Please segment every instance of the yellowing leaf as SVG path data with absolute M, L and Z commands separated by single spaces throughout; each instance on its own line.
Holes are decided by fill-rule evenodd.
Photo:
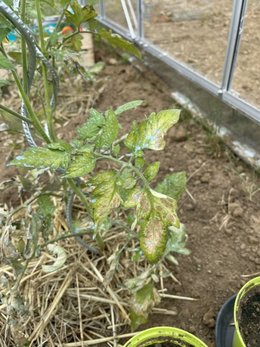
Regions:
M 91 172 L 95 167 L 96 161 L 94 156 L 92 152 L 84 152 L 76 155 L 75 159 L 71 162 L 68 168 L 66 175 L 66 177 L 78 177 L 83 176 Z
M 105 118 L 105 122 L 103 127 L 96 142 L 96 147 L 99 148 L 109 148 L 117 138 L 119 129 L 119 124 L 117 118 L 115 114 L 112 110 L 109 110 Z
M 148 181 L 152 181 L 156 176 L 159 170 L 160 166 L 160 162 L 158 161 L 156 162 L 155 162 L 151 164 L 146 168 L 144 172 L 144 176 Z
M 165 144 L 164 137 L 169 128 L 173 126 L 177 122 L 179 118 L 180 111 L 173 109 L 161 111 L 157 114 L 153 112 L 149 117 L 149 118 L 143 121 L 138 125 L 134 124 L 132 128 L 125 141 L 125 144 L 127 148 L 135 152 L 146 149 L 161 150 L 164 148 Z
M 54 169 L 63 168 L 67 168 L 68 164 L 69 164 L 70 156 L 68 152 L 57 150 L 53 150 L 48 148 L 42 147 L 34 147 L 27 150 L 22 154 L 18 156 L 12 161 L 11 161 L 10 165 L 14 165 L 18 167 L 33 168 L 49 168 Z
M 140 246 L 147 260 L 151 263 L 156 263 L 162 256 L 164 252 L 166 246 L 167 238 L 167 231 L 165 226 L 162 220 L 157 216 L 153 215 L 144 225 L 140 233 Z
M 121 199 L 117 191 L 116 178 L 116 173 L 113 171 L 105 171 L 96 175 L 92 180 L 92 185 L 95 187 L 93 193 L 92 205 L 93 209 L 93 217 L 96 222 L 100 222 L 106 218 L 113 209 L 119 207 L 120 203 L 121 203 Z
M 160 298 L 159 295 L 154 287 L 153 283 L 150 281 L 141 288 L 134 293 L 133 297 L 133 301 L 130 313 L 131 325 L 132 330 L 134 330 L 141 324 L 145 323 L 147 320 L 149 312 L 151 311 L 154 306 L 160 302 Z

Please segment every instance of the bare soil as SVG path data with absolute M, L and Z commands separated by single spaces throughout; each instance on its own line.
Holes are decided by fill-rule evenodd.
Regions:
M 260 269 L 260 218 L 259 214 L 260 204 L 259 178 L 256 173 L 237 158 L 213 135 L 204 130 L 196 121 L 183 112 L 181 122 L 168 133 L 166 150 L 155 154 L 146 153 L 150 161 L 161 160 L 160 179 L 173 171 L 186 171 L 188 179 L 187 193 L 183 195 L 179 207 L 179 216 L 186 225 L 189 236 L 187 247 L 191 250 L 191 256 L 178 256 L 179 266 L 169 266 L 178 282 L 167 279 L 164 284 L 170 294 L 192 297 L 195 301 L 164 299 L 159 307 L 177 311 L 176 317 L 157 313 L 150 316 L 150 322 L 142 327 L 161 326 L 174 326 L 189 331 L 201 339 L 210 347 L 214 347 L 214 336 L 215 318 L 223 303 Z M 152 72 L 140 65 L 132 66 L 106 53 L 97 53 L 97 58 L 105 57 L 107 64 L 102 74 L 104 87 L 95 101 L 95 107 L 100 110 L 118 106 L 130 100 L 144 99 L 143 106 L 137 111 L 133 111 L 121 117 L 123 127 L 128 129 L 134 119 L 140 120 L 151 112 L 176 107 L 171 97 L 169 87 Z M 14 137 L 3 130 L 0 140 L 0 161 L 1 165 L 0 180 L 0 204 L 15 202 L 19 189 L 15 181 L 16 170 L 4 167 L 13 155 Z M 70 138 L 75 131 L 76 126 L 85 122 L 84 112 L 76 111 L 67 123 L 63 122 L 60 130 L 61 137 Z M 130 329 L 125 327 L 124 333 Z M 63 110 L 69 114 L 70 110 Z

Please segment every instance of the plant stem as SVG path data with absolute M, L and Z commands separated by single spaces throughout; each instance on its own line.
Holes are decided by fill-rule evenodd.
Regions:
M 28 93 L 29 88 L 28 83 L 28 75 L 27 71 L 28 71 L 27 61 L 26 42 L 22 35 L 21 45 L 22 55 L 22 60 L 23 78 L 23 86 L 26 93 L 27 95 Z M 26 0 L 21 0 L 21 18 L 23 22 L 25 22 L 26 12 Z
M 32 108 L 31 104 L 27 95 L 23 87 L 17 74 L 15 70 L 12 70 L 12 73 L 17 86 L 21 97 L 24 103 L 29 116 L 30 116 L 31 121 L 35 128 L 35 129 L 47 143 L 50 143 L 51 142 L 48 136 L 45 132 L 38 118 Z
M 32 123 L 33 122 L 29 119 L 10 109 L 4 106 L 5 105 L 0 105 L 0 109 L 10 114 L 11 115 L 12 115 L 19 119 L 28 123 Z
M 112 161 L 116 163 L 122 167 L 128 167 L 135 172 L 140 179 L 141 179 L 144 184 L 144 186 L 150 190 L 150 188 L 149 184 L 147 180 L 144 176 L 141 171 L 138 170 L 135 166 L 130 163 L 127 163 L 118 159 L 115 158 L 109 155 L 105 155 L 98 153 L 93 153 L 97 156 L 97 160 L 100 159 L 108 160 Z
M 61 43 L 59 44 L 57 48 L 59 49 L 60 48 L 64 45 L 64 43 L 73 37 L 81 33 L 80 32 L 78 29 L 77 31 L 76 31 L 69 35 L 65 37 Z
M 89 202 L 88 200 L 82 191 L 76 184 L 74 180 L 70 178 L 67 178 L 66 180 L 68 183 L 70 187 L 73 191 L 78 197 L 84 205 L 88 213 L 91 214 L 91 212 Z
M 53 141 L 55 138 L 53 127 L 53 117 L 50 100 L 51 100 L 49 89 L 48 76 L 47 69 L 44 63 L 42 61 L 41 65 L 44 88 L 45 108 L 47 124 L 50 137 Z M 45 50 L 44 33 L 42 21 L 42 17 L 40 4 L 40 0 L 35 0 L 36 5 L 37 19 L 38 24 L 39 40 L 39 44 L 42 52 L 45 56 Z

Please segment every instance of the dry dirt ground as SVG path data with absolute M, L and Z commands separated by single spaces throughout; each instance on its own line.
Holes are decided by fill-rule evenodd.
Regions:
M 232 12 L 233 0 L 153 0 L 144 1 L 144 38 L 149 41 L 181 62 L 187 65 L 207 78 L 220 85 L 222 79 L 225 56 Z M 232 92 L 247 101 L 260 108 L 260 63 L 258 50 L 260 43 L 260 5 L 258 0 L 251 0 L 248 3 L 239 55 L 232 85 Z M 112 19 L 127 28 L 127 26 L 120 2 L 113 0 L 106 1 L 106 14 Z
M 214 346 L 214 329 L 216 316 L 221 306 L 232 294 L 236 293 L 243 283 L 255 273 L 260 272 L 260 201 L 259 178 L 256 173 L 227 150 L 214 135 L 209 134 L 183 111 L 181 122 L 168 133 L 166 150 L 155 155 L 146 154 L 149 160 L 161 160 L 160 179 L 172 171 L 187 171 L 189 193 L 184 194 L 180 202 L 179 213 L 182 221 L 186 224 L 189 237 L 187 245 L 191 252 L 191 256 L 178 256 L 179 266 L 170 266 L 179 283 L 169 280 L 164 283 L 169 293 L 196 298 L 198 301 L 168 300 L 162 301 L 161 306 L 178 311 L 176 316 L 153 314 L 149 322 L 145 327 L 163 325 L 179 327 L 197 335 L 210 347 Z M 157 76 L 142 66 L 132 66 L 109 55 L 99 53 L 96 58 L 105 57 L 107 64 L 101 75 L 103 79 L 103 87 L 95 101 L 95 107 L 100 110 L 118 106 L 130 100 L 144 99 L 143 107 L 120 117 L 124 127 L 129 128 L 134 119 L 140 120 L 151 112 L 176 106 L 170 96 L 170 90 Z M 6 169 L 5 166 L 13 155 L 14 140 L 18 138 L 2 130 L 0 141 L 0 161 L 1 165 L 0 180 L 0 203 L 8 203 L 16 198 L 17 190 L 14 180 L 15 169 Z M 67 108 L 63 109 L 63 113 L 69 120 L 60 127 L 61 137 L 71 137 L 77 126 L 86 120 L 77 106 L 76 96 L 74 110 Z M 82 91 L 82 97 L 88 91 Z M 130 331 L 126 329 L 122 332 Z

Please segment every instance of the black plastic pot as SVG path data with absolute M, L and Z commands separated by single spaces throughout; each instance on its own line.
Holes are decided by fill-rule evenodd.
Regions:
M 216 347 L 232 347 L 234 334 L 235 330 L 234 319 L 234 308 L 236 296 L 236 294 L 235 294 L 227 300 L 220 310 L 217 317 L 215 331 L 215 335 Z

